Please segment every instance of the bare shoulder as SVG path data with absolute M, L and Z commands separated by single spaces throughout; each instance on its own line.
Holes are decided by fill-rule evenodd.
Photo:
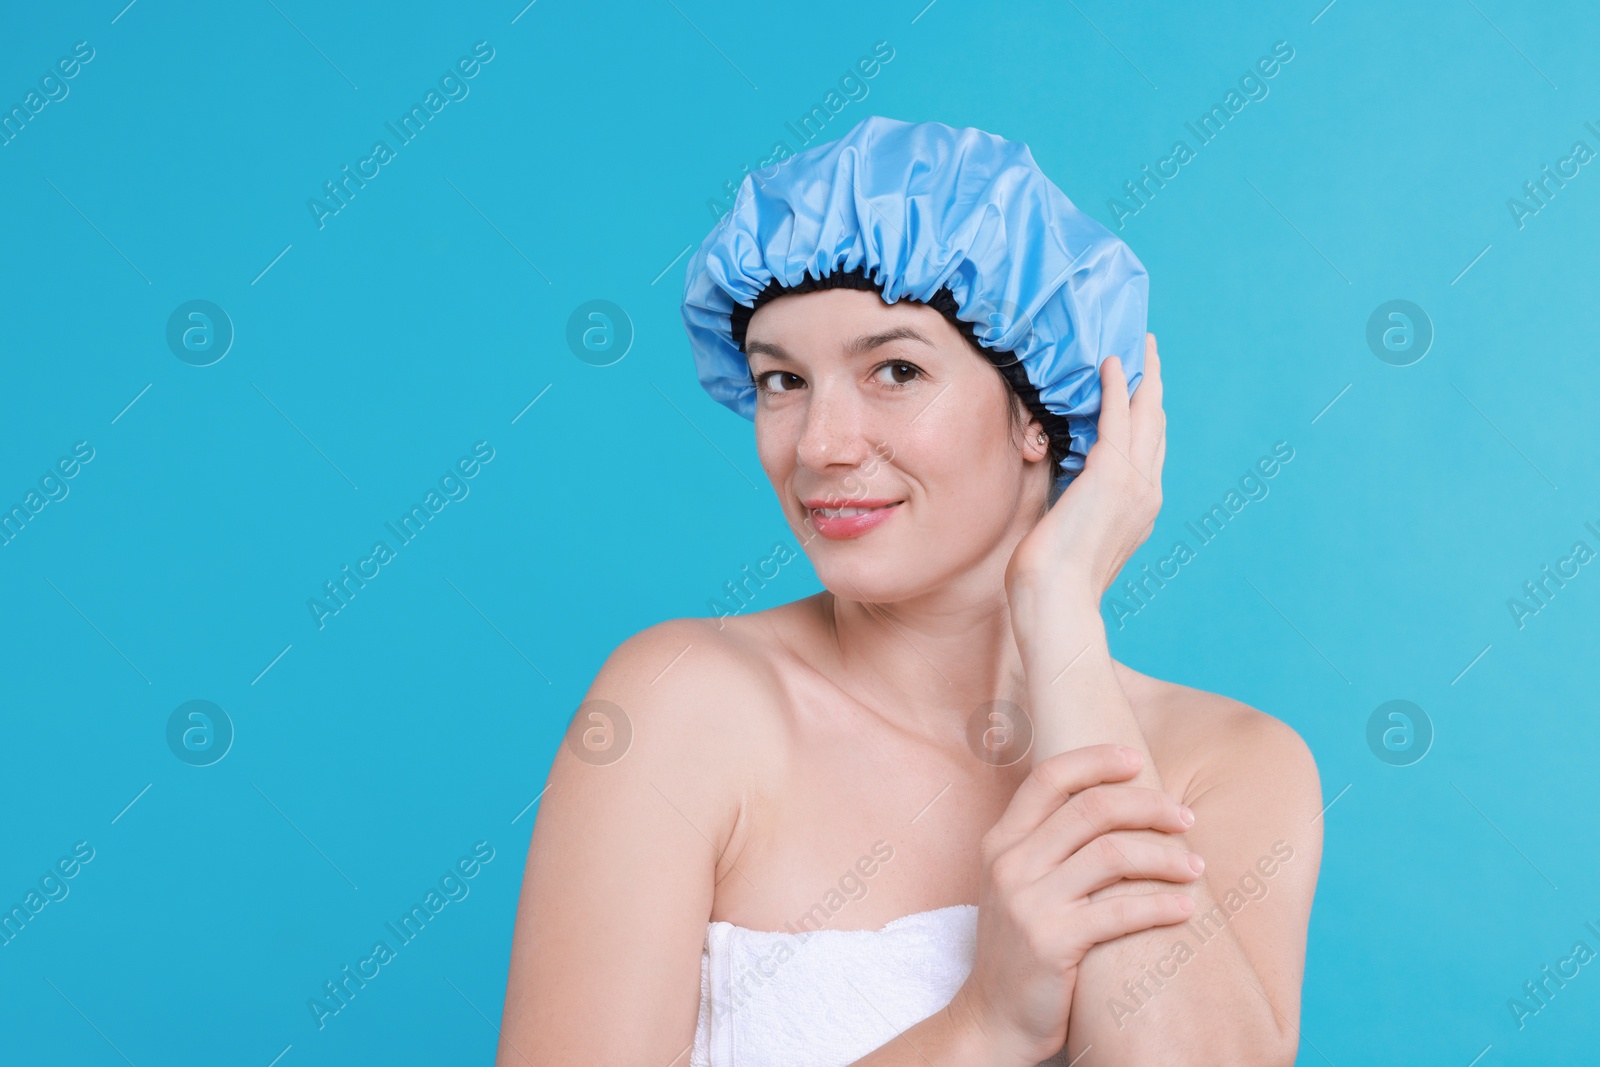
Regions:
M 1182 788 L 1186 804 L 1215 789 L 1246 792 L 1266 803 L 1293 804 L 1298 811 L 1311 804 L 1307 818 L 1320 811 L 1320 781 L 1313 753 L 1298 732 L 1282 719 L 1231 697 L 1143 675 L 1118 663 L 1118 674 L 1138 715 L 1158 764 L 1174 772 L 1168 788 Z
M 602 665 L 573 720 L 576 729 L 591 711 L 616 717 L 619 732 L 627 731 L 630 745 L 639 745 L 642 762 L 684 770 L 689 778 L 709 784 L 723 770 L 739 766 L 770 727 L 772 668 L 759 642 L 745 632 L 705 618 L 679 618 L 649 626 L 620 643 Z M 568 748 L 577 741 L 569 731 Z
M 671 692 L 701 689 L 710 681 L 752 681 L 754 661 L 729 630 L 718 626 L 716 620 L 700 618 L 677 618 L 653 624 L 621 642 L 606 659 L 591 688 L 591 693 L 606 687 L 639 692 L 662 684 Z
M 623 640 L 606 658 L 569 720 L 553 760 L 535 834 L 535 845 L 548 828 L 571 823 L 575 831 L 594 824 L 596 818 L 614 821 L 618 837 L 649 838 L 663 829 L 651 821 L 684 820 L 681 829 L 696 831 L 720 850 L 732 834 L 741 802 L 737 774 L 748 736 L 738 713 L 756 682 L 750 659 L 710 621 L 685 618 L 657 623 Z M 584 833 L 573 840 L 586 849 L 601 842 Z
M 1289 910 L 1278 918 L 1278 934 L 1296 930 L 1302 941 L 1321 862 L 1323 839 L 1321 781 L 1313 754 L 1301 735 L 1282 719 L 1230 697 L 1142 675 L 1118 664 L 1118 676 L 1137 712 L 1166 788 L 1196 812 L 1196 826 L 1186 834 L 1196 849 L 1228 879 L 1248 871 L 1265 857 L 1294 856 L 1295 862 L 1281 867 L 1273 883 L 1287 890 L 1280 895 Z
M 759 769 L 771 770 L 784 751 L 780 691 L 768 623 L 752 618 L 734 621 L 683 617 L 654 624 L 623 641 L 606 659 L 574 717 L 563 747 L 582 760 L 586 729 L 597 743 L 607 743 L 605 716 L 612 716 L 637 765 L 631 774 L 646 777 L 663 789 L 668 781 L 695 798 L 719 832 L 713 839 L 720 850 L 728 844 Z
M 718 882 L 723 878 L 757 760 L 750 758 L 763 733 L 761 659 L 712 620 L 677 619 L 649 627 L 623 641 L 607 657 L 571 718 L 539 798 L 521 894 L 506 998 L 501 1055 L 508 1059 L 515 1048 L 544 1047 L 551 1063 L 669 1063 L 694 1035 L 703 944 Z

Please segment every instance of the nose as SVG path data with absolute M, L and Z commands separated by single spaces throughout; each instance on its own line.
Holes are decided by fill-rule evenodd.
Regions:
M 831 466 L 855 467 L 863 463 L 871 452 L 871 443 L 866 432 L 867 413 L 865 404 L 848 383 L 822 382 L 809 386 L 802 430 L 797 444 L 797 458 L 800 465 L 820 472 Z

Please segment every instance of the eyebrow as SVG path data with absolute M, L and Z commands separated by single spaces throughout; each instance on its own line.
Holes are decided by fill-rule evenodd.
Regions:
M 933 347 L 933 343 L 920 332 L 909 326 L 898 326 L 881 332 L 858 336 L 845 346 L 845 354 L 858 355 L 897 340 L 912 340 Z M 783 361 L 794 361 L 794 357 L 778 343 L 755 340 L 747 342 L 745 347 L 747 358 L 759 354 L 764 354 Z

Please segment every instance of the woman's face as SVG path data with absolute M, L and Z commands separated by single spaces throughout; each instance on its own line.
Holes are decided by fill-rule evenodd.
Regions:
M 1047 497 L 1049 480 L 1038 468 L 1048 457 L 1030 417 L 1019 434 L 1013 412 L 1014 395 L 996 370 L 939 311 L 908 299 L 887 305 L 876 292 L 836 288 L 778 297 L 762 305 L 750 319 L 745 346 L 757 391 L 755 429 L 760 461 L 822 582 L 840 597 L 884 603 L 905 599 L 967 575 L 999 581 L 1014 545 L 1038 517 Z M 994 573 L 980 563 L 998 560 Z

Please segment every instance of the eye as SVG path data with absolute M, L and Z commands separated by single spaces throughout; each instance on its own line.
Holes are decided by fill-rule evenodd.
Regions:
M 901 360 L 894 360 L 882 364 L 874 370 L 874 374 L 887 370 L 891 371 L 891 380 L 880 382 L 892 388 L 903 388 L 911 384 L 924 373 L 914 364 Z M 897 373 L 905 373 L 910 376 L 905 380 L 900 380 L 893 376 Z
M 778 370 L 766 372 L 752 377 L 758 392 L 765 393 L 778 393 L 795 391 L 790 383 L 804 381 L 796 375 L 790 372 Z M 783 380 L 785 384 L 781 389 L 767 384 L 768 379 L 775 377 Z

